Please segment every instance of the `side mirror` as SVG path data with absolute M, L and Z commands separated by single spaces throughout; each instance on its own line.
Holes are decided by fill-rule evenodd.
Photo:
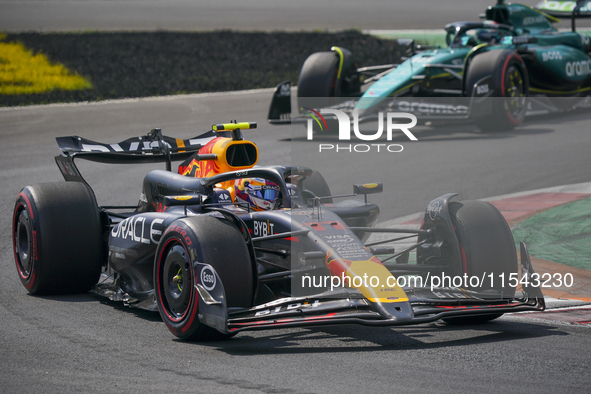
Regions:
M 357 185 L 352 186 L 354 187 L 354 195 L 363 194 L 365 199 L 365 203 L 367 204 L 367 195 L 370 194 L 382 193 L 383 191 L 383 184 L 381 183 L 369 183 L 365 184 Z
M 352 186 L 354 187 L 354 194 L 365 194 L 363 195 L 382 193 L 383 191 L 383 184 L 381 183 L 368 183 L 366 184 L 356 185 Z

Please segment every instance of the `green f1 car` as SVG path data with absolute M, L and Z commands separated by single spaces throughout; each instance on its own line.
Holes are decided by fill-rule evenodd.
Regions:
M 378 113 L 387 111 L 412 113 L 424 121 L 439 120 L 470 120 L 484 130 L 509 130 L 521 124 L 527 114 L 556 112 L 591 105 L 591 38 L 575 30 L 575 18 L 591 17 L 591 1 L 544 1 L 533 8 L 527 5 L 507 3 L 503 0 L 498 0 L 497 4 L 487 8 L 482 22 L 456 22 L 445 25 L 447 48 L 418 46 L 410 39 L 397 41 L 407 47 L 409 57 L 400 64 L 363 67 L 357 67 L 352 53 L 345 48 L 333 47 L 331 51 L 314 53 L 307 58 L 302 67 L 298 83 L 298 106 L 301 114 L 291 118 L 290 81 L 277 85 L 269 111 L 269 122 L 276 124 L 305 121 L 312 108 L 337 108 L 351 115 L 356 113 L 360 122 L 379 119 Z M 572 17 L 572 31 L 560 32 L 552 25 L 560 20 L 555 17 Z

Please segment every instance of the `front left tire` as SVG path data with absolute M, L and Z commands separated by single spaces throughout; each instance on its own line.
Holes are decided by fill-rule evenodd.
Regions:
M 160 314 L 168 329 L 179 339 L 189 341 L 202 341 L 228 339 L 234 334 L 225 334 L 199 321 L 199 295 L 195 287 L 202 279 L 195 276 L 193 263 L 198 262 L 211 265 L 219 276 L 225 291 L 228 308 L 237 307 L 247 308 L 252 306 L 254 295 L 253 267 L 247 245 L 242 234 L 238 228 L 227 220 L 209 216 L 196 216 L 177 220 L 168 227 L 159 243 L 155 258 L 154 273 L 155 296 Z
M 470 278 L 474 277 L 484 279 L 479 287 L 470 289 L 477 291 L 482 295 L 490 291 L 492 298 L 498 298 L 501 294 L 503 299 L 510 299 L 514 297 L 516 289 L 508 284 L 511 274 L 518 272 L 517 256 L 514 239 L 508 224 L 498 209 L 488 202 L 473 200 L 475 201 L 450 202 L 449 207 L 450 215 L 459 244 L 460 254 L 455 271 Z M 451 324 L 474 324 L 486 322 L 500 317 L 502 312 L 472 316 L 448 318 L 442 319 Z

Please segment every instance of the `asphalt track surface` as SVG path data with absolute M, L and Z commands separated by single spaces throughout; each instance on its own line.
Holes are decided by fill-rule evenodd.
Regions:
M 443 1 L 423 0 L 329 0 L 323 1 L 309 0 L 90 0 L 0 0 L 0 31 L 46 31 L 131 30 L 149 31 L 158 30 L 217 30 L 221 29 L 270 31 L 275 30 L 338 30 L 354 28 L 365 29 L 437 29 L 452 21 L 477 20 L 480 13 L 484 13 L 487 6 L 495 4 L 496 0 L 447 0 Z M 591 26 L 591 21 L 580 20 L 577 26 Z M 523 4 L 536 5 L 538 0 L 522 0 Z M 569 21 L 560 23 L 559 27 L 570 27 Z
M 16 193 L 27 184 L 62 180 L 52 158 L 58 152 L 54 137 L 74 134 L 108 143 L 147 133 L 152 127 L 162 127 L 165 134 L 186 138 L 208 129 L 212 123 L 234 119 L 259 122 L 260 128 L 246 133 L 260 147 L 260 164 L 285 163 L 315 165 L 317 144 L 334 142 L 330 137 L 306 143 L 300 130 L 272 127 L 265 124 L 269 92 L 119 101 L 87 105 L 68 105 L 0 110 L 0 271 L 0 388 L 6 393 L 155 392 L 271 393 L 276 392 L 318 393 L 381 392 L 504 392 L 547 393 L 589 391 L 588 350 L 591 346 L 590 327 L 525 316 L 506 316 L 488 325 L 456 327 L 435 323 L 394 329 L 344 326 L 242 333 L 230 341 L 194 345 L 175 341 L 156 314 L 132 310 L 90 295 L 47 297 L 30 297 L 18 280 L 12 257 L 10 222 Z M 381 205 L 383 221 L 423 210 L 430 199 L 447 192 L 460 192 L 460 199 L 480 198 L 565 184 L 590 182 L 590 113 L 575 113 L 568 116 L 537 118 L 510 133 L 480 133 L 467 124 L 439 129 L 417 128 L 417 144 L 398 137 L 393 143 L 404 145 L 404 152 L 389 155 L 331 154 L 331 165 L 320 166 L 334 193 L 349 193 L 353 183 L 383 181 L 386 191 L 373 199 Z M 81 169 L 96 190 L 100 204 L 136 203 L 146 167 L 82 164 Z M 433 12 L 436 24 L 465 18 L 459 14 L 476 2 L 436 2 L 454 13 L 449 17 Z M 32 22 L 38 27 L 62 16 L 50 13 Z M 127 1 L 91 1 L 66 3 L 92 4 L 155 3 Z M 413 16 L 425 3 L 411 2 Z M 32 6 L 55 3 L 30 1 Z M 13 2 L 2 1 L 0 11 Z M 218 21 L 216 27 L 232 24 Z M 310 10 L 309 16 L 324 14 Z
M 437 323 L 395 329 L 348 326 L 241 333 L 231 341 L 202 344 L 182 343 L 173 339 L 157 314 L 131 310 L 88 294 L 75 296 L 29 297 L 17 278 L 11 248 L 10 220 L 15 197 L 22 185 L 61 180 L 52 158 L 57 152 L 54 136 L 77 135 L 106 142 L 116 142 L 160 126 L 166 134 L 184 138 L 196 135 L 214 123 L 235 119 L 259 122 L 260 129 L 244 132 L 261 150 L 260 164 L 285 163 L 295 156 L 315 157 L 316 140 L 308 143 L 292 138 L 289 128 L 271 127 L 264 122 L 270 92 L 239 93 L 122 101 L 85 105 L 65 105 L 0 110 L 1 203 L 0 235 L 3 245 L 0 254 L 0 309 L 2 370 L 0 380 L 5 392 L 163 392 L 344 392 L 385 391 L 422 392 L 436 390 L 442 392 L 588 392 L 588 352 L 591 342 L 589 327 L 521 316 L 508 316 L 483 326 L 452 327 Z M 430 199 L 450 191 L 460 192 L 460 199 L 478 198 L 556 185 L 589 181 L 590 113 L 581 113 L 566 117 L 531 120 L 514 132 L 482 134 L 469 125 L 441 129 L 417 128 L 418 143 L 399 141 L 406 149 L 391 156 L 347 153 L 322 170 L 335 193 L 349 192 L 352 182 L 381 181 L 387 186 L 382 203 L 383 220 L 423 210 Z M 96 190 L 100 204 L 135 204 L 146 167 L 81 164 L 82 171 Z

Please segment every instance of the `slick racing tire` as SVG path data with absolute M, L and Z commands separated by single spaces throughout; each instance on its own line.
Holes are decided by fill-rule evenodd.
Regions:
M 82 293 L 90 290 L 98 281 L 100 274 L 103 254 L 102 227 L 100 216 L 95 197 L 91 189 L 85 184 L 77 182 L 56 182 L 25 187 L 18 195 L 13 213 L 13 243 L 16 266 L 21 281 L 29 293 L 36 295 L 52 295 Z
M 313 114 L 310 109 L 319 109 L 325 107 L 331 106 L 335 104 L 335 94 L 336 86 L 338 82 L 337 78 L 339 59 L 337 52 L 328 51 L 330 52 L 320 52 L 314 53 L 307 58 L 303 65 L 299 76 L 297 93 L 298 95 L 298 109 L 303 113 L 310 112 L 311 117 Z M 331 134 L 338 132 L 338 123 L 329 118 L 325 122 L 312 122 L 313 130 L 318 133 Z
M 154 276 L 155 296 L 160 314 L 165 324 L 174 335 L 183 340 L 190 341 L 198 341 L 217 340 L 229 338 L 233 334 L 224 334 L 211 327 L 199 322 L 199 295 L 195 286 L 201 281 L 194 274 L 193 263 L 198 262 L 211 265 L 219 275 L 225 292 L 228 307 L 240 307 L 247 308 L 252 306 L 254 292 L 253 269 L 246 243 L 240 230 L 229 221 L 209 216 L 198 216 L 179 219 L 172 223 L 165 231 L 156 252 L 154 268 Z
M 333 106 L 348 97 L 360 95 L 360 83 L 356 65 L 351 52 L 343 48 L 338 48 L 338 50 L 314 53 L 307 58 L 302 66 L 298 81 L 298 107 L 300 111 L 309 112 L 311 116 L 318 117 L 310 110 Z M 338 123 L 336 119 L 327 118 L 325 130 L 324 121 L 319 124 L 314 121 L 313 126 L 315 131 L 327 134 L 334 134 L 338 132 Z M 340 62 L 340 52 L 343 58 L 342 66 Z M 339 66 L 341 68 L 339 77 Z
M 316 197 L 330 196 L 331 192 L 329 187 L 323 176 L 317 171 L 314 169 L 312 175 L 304 180 L 304 188 L 309 191 L 313 193 Z M 323 199 L 321 203 L 331 203 L 334 201 L 331 199 Z
M 449 207 L 450 214 L 459 243 L 460 250 L 459 269 L 455 272 L 461 272 L 469 278 L 476 277 L 480 280 L 485 279 L 478 288 L 467 288 L 486 294 L 487 291 L 491 291 L 491 297 L 497 298 L 501 290 L 504 299 L 511 298 L 515 295 L 515 287 L 508 286 L 508 279 L 511 273 L 517 273 L 518 268 L 517 257 L 514 240 L 510 229 L 506 221 L 498 209 L 488 202 L 480 201 L 466 201 L 464 202 L 450 202 Z M 452 324 L 470 324 L 486 322 L 499 317 L 503 314 L 501 313 L 474 316 L 447 318 L 443 320 Z M 505 278 L 502 282 L 500 275 Z M 491 287 L 491 276 L 493 280 Z
M 339 61 L 338 53 L 331 51 L 314 53 L 307 58 L 304 63 L 300 72 L 298 83 L 298 98 L 303 97 L 311 97 L 326 98 L 335 96 L 335 91 Z
M 474 121 L 482 131 L 509 131 L 520 125 L 524 120 L 527 107 L 527 97 L 529 93 L 529 83 L 527 71 L 524 62 L 518 54 L 510 50 L 498 49 L 475 55 L 469 64 L 466 79 L 466 95 L 473 98 L 484 97 L 492 91 L 492 95 L 484 100 L 490 102 L 490 113 L 479 117 Z M 472 105 L 479 105 L 475 99 Z

